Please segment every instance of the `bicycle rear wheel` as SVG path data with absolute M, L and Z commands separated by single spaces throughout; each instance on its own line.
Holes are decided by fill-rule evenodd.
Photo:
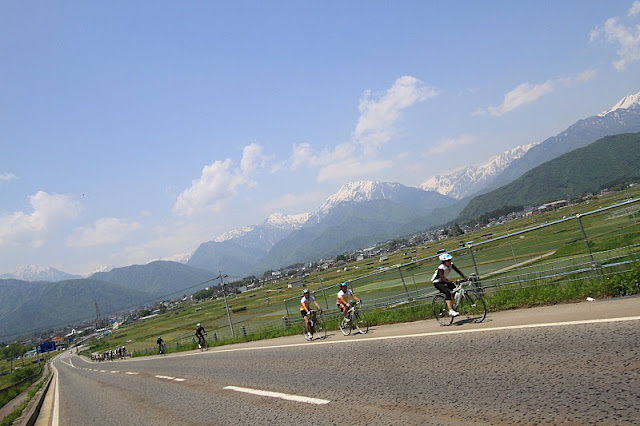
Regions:
M 318 338 L 323 340 L 326 336 L 327 331 L 323 320 L 321 318 L 317 318 L 315 326 L 315 332 Z
M 432 309 L 435 317 L 439 324 L 446 326 L 450 325 L 453 321 L 453 317 L 449 315 L 449 310 L 447 305 L 445 295 L 439 294 L 433 297 L 432 304 Z
M 360 334 L 365 334 L 368 332 L 369 324 L 364 313 L 364 312 L 359 311 L 355 313 L 354 318 L 354 325 Z
M 346 318 L 342 318 L 339 323 L 339 327 L 343 335 L 347 336 L 351 333 L 352 327 L 352 326 L 351 322 L 346 322 Z
M 464 300 L 461 307 L 463 312 L 468 318 L 473 319 L 474 322 L 479 323 L 485 319 L 487 310 L 486 305 L 483 298 L 478 293 L 473 290 L 467 290 L 465 294 Z

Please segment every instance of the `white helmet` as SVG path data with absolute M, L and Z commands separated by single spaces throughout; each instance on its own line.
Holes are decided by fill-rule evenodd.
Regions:
M 439 260 L 442 262 L 449 260 L 451 260 L 454 258 L 448 253 L 444 253 L 439 256 Z

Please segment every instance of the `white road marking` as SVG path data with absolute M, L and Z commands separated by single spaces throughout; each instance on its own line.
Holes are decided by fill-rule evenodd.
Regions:
M 55 371 L 55 384 L 54 403 L 52 421 L 51 425 L 54 426 L 58 426 L 59 424 L 59 384 L 58 377 L 59 375 L 56 368 L 54 366 L 53 368 Z
M 159 375 L 155 375 L 156 378 L 166 379 L 168 380 L 172 380 L 176 377 L 169 376 Z
M 137 375 L 140 373 L 134 372 L 125 372 L 125 374 L 130 375 Z
M 327 404 L 331 401 L 328 400 L 308 397 L 296 395 L 287 394 L 278 392 L 267 391 L 255 389 L 233 386 L 227 386 L 223 388 L 229 390 L 257 395 L 283 399 L 298 402 L 321 405 L 323 404 Z
M 423 337 L 456 334 L 461 334 L 508 330 L 550 327 L 604 323 L 619 322 L 636 321 L 640 320 L 640 316 L 605 319 L 579 320 L 554 323 L 530 324 L 472 329 L 418 333 L 409 334 L 394 336 L 370 337 L 362 337 L 354 339 L 350 339 L 327 341 L 318 341 L 313 344 L 318 345 L 322 345 L 345 344 L 358 342 Z M 228 352 L 261 350 L 304 346 L 308 347 L 309 343 L 306 342 L 302 343 L 298 343 L 267 346 L 236 348 L 223 349 L 211 351 L 211 354 Z M 199 355 L 200 353 L 177 354 L 174 357 Z M 136 359 L 142 361 L 144 356 Z
M 182 382 L 186 380 L 182 378 L 175 378 L 174 381 Z
M 114 370 L 110 371 L 110 373 L 119 373 L 119 371 L 112 371 Z

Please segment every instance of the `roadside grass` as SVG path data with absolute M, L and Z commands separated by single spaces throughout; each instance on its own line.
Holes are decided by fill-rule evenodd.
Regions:
M 578 278 L 572 281 L 525 287 L 498 288 L 484 296 L 488 311 L 493 312 L 505 310 L 583 301 L 588 297 L 599 299 L 640 294 L 640 264 L 636 264 L 631 271 L 607 277 L 586 279 Z M 395 307 L 374 308 L 365 310 L 370 326 L 409 322 L 434 318 L 431 306 L 431 298 L 427 297 L 416 301 L 412 304 L 406 303 L 399 304 Z M 268 339 L 301 333 L 301 323 L 295 322 L 286 330 L 271 330 L 252 334 L 246 337 L 239 337 L 221 340 L 215 342 L 208 340 L 210 347 L 221 346 L 236 343 Z M 338 330 L 339 316 L 328 314 L 325 318 L 325 325 L 328 330 Z M 197 344 L 187 343 L 168 349 L 167 353 L 177 352 L 197 349 Z
M 635 264 L 631 271 L 598 278 L 569 277 L 560 282 L 549 281 L 542 284 L 522 287 L 516 285 L 497 287 L 484 293 L 484 298 L 489 312 L 582 301 L 589 297 L 596 299 L 640 294 L 640 264 Z M 371 326 L 415 321 L 433 318 L 430 295 L 410 303 L 400 303 L 395 306 L 368 309 L 364 311 Z M 301 322 L 295 319 L 287 329 L 272 329 L 251 333 L 245 337 L 225 338 L 214 341 L 210 332 L 208 338 L 209 347 L 213 347 L 244 342 L 268 339 L 301 333 Z M 139 330 L 135 333 L 122 331 L 125 337 L 138 336 L 147 342 L 145 351 L 135 349 L 133 357 L 157 354 L 155 346 L 147 344 L 152 337 L 155 342 L 156 332 L 149 334 L 149 330 Z M 186 341 L 182 340 L 167 346 L 167 353 L 172 353 L 197 349 L 197 343 L 191 340 L 191 325 L 186 328 L 189 337 Z M 325 314 L 325 325 L 328 330 L 337 330 L 339 321 L 337 314 Z M 92 348 L 93 352 L 112 347 L 113 341 L 107 340 Z M 163 321 L 159 321 L 152 329 L 163 327 Z M 180 329 L 179 333 L 185 334 Z M 89 355 L 88 350 L 85 355 Z
M 49 373 L 45 379 L 40 381 L 33 389 L 29 391 L 26 400 L 17 407 L 13 412 L 8 415 L 4 417 L 0 423 L 0 426 L 9 426 L 13 424 L 13 422 L 21 416 L 23 411 L 34 396 L 38 391 L 47 381 L 51 373 Z M 31 384 L 28 384 L 22 389 L 17 393 L 19 394 Z
M 454 253 L 456 265 L 467 274 L 473 272 L 476 264 L 480 277 L 491 276 L 490 280 L 499 284 L 520 273 L 545 276 L 551 261 L 563 266 L 571 264 L 577 256 L 586 256 L 585 240 L 576 220 L 566 220 L 551 227 L 535 229 L 545 224 L 569 218 L 640 195 L 640 186 L 584 203 L 484 228 L 459 236 L 399 250 L 388 254 L 388 261 L 371 258 L 348 263 L 349 268 L 332 268 L 322 271 L 314 271 L 304 279 L 304 285 L 311 290 L 325 311 L 325 322 L 328 329 L 338 329 L 335 304 L 336 284 L 350 280 L 355 293 L 366 301 L 393 305 L 397 299 L 397 306 L 365 310 L 372 325 L 432 318 L 430 294 L 434 291 L 429 279 L 438 262 L 433 256 L 440 248 Z M 93 341 L 93 352 L 124 346 L 134 352 L 155 353 L 155 340 L 160 334 L 167 343 L 167 352 L 197 349 L 193 335 L 196 323 L 201 322 L 207 330 L 211 346 L 298 334 L 301 323 L 297 315 L 301 288 L 288 288 L 288 278 L 251 291 L 227 297 L 237 336 L 239 327 L 246 324 L 248 336 L 231 338 L 225 306 L 222 299 L 201 301 L 191 305 L 186 303 L 178 310 L 122 326 L 109 337 Z M 588 297 L 599 298 L 638 293 L 637 286 L 629 282 L 630 277 L 607 276 L 600 282 L 578 277 L 564 277 L 561 284 L 542 279 L 535 287 L 510 287 L 488 289 L 485 298 L 489 311 L 576 301 Z M 611 250 L 640 244 L 640 217 L 615 210 L 581 217 L 592 252 Z M 286 316 L 292 321 L 289 328 L 273 326 L 276 321 Z M 466 241 L 475 241 L 472 259 L 465 245 Z M 262 323 L 271 323 L 272 329 L 261 331 Z M 403 304 L 410 296 L 416 301 L 412 305 Z M 517 270 L 526 265 L 525 273 Z M 534 229 L 521 235 L 517 232 Z M 511 238 L 496 239 L 509 234 Z M 214 341 L 213 334 L 217 333 L 218 341 Z M 380 267 L 391 269 L 381 271 Z

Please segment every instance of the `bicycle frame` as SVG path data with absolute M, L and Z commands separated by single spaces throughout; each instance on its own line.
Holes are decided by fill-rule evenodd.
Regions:
M 462 315 L 467 317 L 467 319 L 476 323 L 482 322 L 486 316 L 486 305 L 482 296 L 480 289 L 476 288 L 475 280 L 472 278 L 467 280 L 457 281 L 452 293 L 453 303 L 453 310 L 459 310 Z M 442 325 L 450 325 L 453 321 L 454 317 L 449 314 L 449 310 L 446 303 L 447 299 L 444 294 L 440 293 L 434 296 L 432 303 L 432 309 L 437 321 Z M 473 288 L 467 289 L 463 286 L 468 283 Z
M 303 334 L 306 340 L 312 340 L 313 337 L 309 337 L 307 333 L 316 334 L 319 339 L 322 339 L 326 337 L 326 329 L 324 326 L 324 322 L 321 317 L 322 311 L 311 310 L 306 316 L 308 320 L 308 331 L 303 322 Z

